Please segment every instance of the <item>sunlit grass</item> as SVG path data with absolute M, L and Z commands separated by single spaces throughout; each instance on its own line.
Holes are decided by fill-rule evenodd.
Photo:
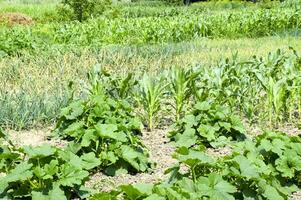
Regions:
M 257 39 L 239 39 L 235 40 L 223 39 L 201 39 L 196 41 L 179 43 L 175 44 L 131 47 L 110 46 L 98 51 L 79 49 L 73 51 L 61 52 L 55 50 L 44 52 L 34 55 L 26 54 L 20 57 L 11 57 L 0 60 L 0 108 L 0 116 L 4 116 L 1 121 L 1 125 L 8 125 L 16 128 L 26 128 L 39 125 L 41 123 L 51 123 L 52 119 L 59 110 L 68 100 L 68 85 L 70 81 L 74 82 L 76 88 L 81 88 L 86 80 L 86 74 L 95 64 L 99 64 L 107 69 L 117 73 L 126 73 L 133 71 L 137 74 L 147 71 L 156 71 L 176 65 L 182 66 L 199 65 L 209 66 L 215 64 L 222 58 L 231 57 L 237 53 L 239 60 L 245 61 L 254 55 L 261 56 L 265 56 L 270 52 L 275 52 L 278 48 L 286 50 L 290 46 L 294 48 L 297 52 L 301 52 L 301 42 L 300 37 L 265 37 Z M 25 119 L 15 116 L 21 116 L 25 114 L 31 116 Z

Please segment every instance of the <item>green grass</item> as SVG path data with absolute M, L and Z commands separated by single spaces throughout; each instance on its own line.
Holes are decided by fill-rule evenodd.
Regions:
M 27 15 L 33 18 L 35 21 L 40 22 L 44 22 L 48 20 L 50 20 L 50 16 L 54 14 L 55 14 L 55 10 L 57 3 L 57 2 L 52 0 L 50 1 L 43 1 L 37 0 L 35 1 L 31 0 L 29 1 L 8 1 L 0 2 L 0 14 L 2 13 L 11 12 L 22 13 Z
M 31 27 L 0 28 L 0 108 L 0 126 L 17 129 L 30 128 L 53 123 L 60 109 L 66 105 L 70 96 L 68 86 L 70 81 L 74 82 L 74 87 L 79 88 L 76 95 L 80 96 L 80 91 L 86 79 L 86 74 L 95 64 L 99 64 L 115 73 L 127 73 L 132 71 L 136 74 L 141 74 L 146 71 L 159 71 L 174 65 L 183 66 L 198 65 L 209 66 L 214 65 L 222 58 L 230 57 L 237 53 L 240 60 L 247 60 L 254 55 L 263 56 L 278 49 L 287 49 L 291 46 L 301 53 L 300 30 L 301 26 L 300 15 L 296 1 L 287 1 L 286 3 L 254 4 L 243 2 L 208 2 L 197 3 L 188 7 L 174 6 L 168 6 L 151 2 L 139 2 L 132 4 L 119 3 L 112 8 L 117 10 L 115 18 L 111 18 L 108 10 L 107 18 L 93 19 L 82 24 L 68 21 L 56 21 L 55 8 L 59 1 L 55 0 L 13 0 L 11 1 L 0 1 L 0 13 L 7 12 L 17 12 L 24 13 L 34 18 L 37 24 Z
M 0 29 L 0 53 L 4 54 L 13 55 L 20 54 L 22 50 L 37 52 L 40 50 L 50 49 L 56 46 L 62 46 L 66 48 L 74 47 L 101 48 L 106 45 L 119 44 L 127 46 L 135 44 L 137 45 L 171 43 L 187 41 L 204 37 L 213 38 L 235 38 L 251 37 L 253 38 L 274 35 L 286 31 L 301 29 L 301 13 L 294 9 L 278 9 L 264 10 L 231 12 L 214 14 L 186 15 L 181 15 L 174 17 L 153 17 L 131 18 L 114 18 L 116 19 L 100 18 L 92 19 L 83 23 L 74 22 L 66 23 L 50 23 L 27 27 L 18 26 L 13 28 L 6 28 L 4 27 Z
M 251 10 L 265 9 L 278 8 L 278 7 L 283 8 L 299 7 L 300 3 L 299 0 L 287 0 L 283 4 L 276 1 L 264 3 L 254 3 L 243 1 L 220 1 L 202 2 L 194 3 L 189 6 L 180 6 L 168 5 L 161 1 L 139 1 L 130 3 L 118 2 L 113 4 L 112 9 L 105 14 L 114 13 L 114 15 L 123 18 L 150 17 L 176 16 L 180 14 L 192 14 L 212 13 L 232 12 L 244 10 L 246 11 Z M 0 0 L 0 13 L 11 12 L 15 12 L 27 14 L 35 20 L 44 23 L 51 21 L 63 20 L 57 16 L 55 8 L 62 1 L 58 0 Z M 109 14 L 109 18 L 113 16 Z
M 75 88 L 82 88 L 86 79 L 86 74 L 95 64 L 99 64 L 111 71 L 122 74 L 132 71 L 136 74 L 142 73 L 145 71 L 160 71 L 173 65 L 184 66 L 188 66 L 197 64 L 206 66 L 215 65 L 221 58 L 230 57 L 237 52 L 240 60 L 247 60 L 254 55 L 265 56 L 270 52 L 274 52 L 277 48 L 286 49 L 291 46 L 301 53 L 301 41 L 299 37 L 266 37 L 257 39 L 239 39 L 235 40 L 223 39 L 202 39 L 189 42 L 183 42 L 174 44 L 158 45 L 147 45 L 139 47 L 131 46 L 126 47 L 116 46 L 107 47 L 97 51 L 93 51 L 93 49 L 79 49 L 60 51 L 53 49 L 36 55 L 32 55 L 27 53 L 20 57 L 13 57 L 5 58 L 0 60 L 0 105 L 0 126 L 17 129 L 30 128 L 47 124 L 52 124 L 61 107 L 65 106 L 69 98 L 68 87 L 69 82 L 73 80 Z

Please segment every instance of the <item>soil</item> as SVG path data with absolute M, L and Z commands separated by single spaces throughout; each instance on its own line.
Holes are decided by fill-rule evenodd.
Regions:
M 150 154 L 150 159 L 156 163 L 154 169 L 148 173 L 139 173 L 135 175 L 123 174 L 112 177 L 113 176 L 108 176 L 101 172 L 98 172 L 90 177 L 90 179 L 85 185 L 99 191 L 109 191 L 116 188 L 118 186 L 123 184 L 146 183 L 154 183 L 166 180 L 170 177 L 164 173 L 166 169 L 176 164 L 176 160 L 171 157 L 175 149 L 167 137 L 168 129 L 164 129 L 162 130 L 155 130 L 151 132 L 143 132 L 142 141 L 149 150 Z M 47 143 L 53 145 L 60 147 L 66 146 L 65 142 L 58 140 L 48 140 L 48 136 L 50 135 L 52 127 L 49 127 L 42 130 L 35 130 L 18 132 L 16 131 L 8 131 L 10 139 L 17 145 L 31 145 L 35 146 Z M 231 153 L 231 147 L 223 147 L 225 148 L 213 149 L 207 149 L 207 152 L 213 156 L 224 156 Z M 277 130 L 285 132 L 291 135 L 299 135 L 301 131 L 293 126 L 288 125 Z M 292 195 L 290 199 L 297 200 L 301 200 L 301 190 Z M 254 130 L 253 135 L 257 135 L 261 132 L 258 128 L 250 127 L 247 130 Z M 186 170 L 184 166 L 182 170 Z
M 144 132 L 142 138 L 144 145 L 149 149 L 150 155 L 150 159 L 156 163 L 155 168 L 149 173 L 139 173 L 135 175 L 125 174 L 118 175 L 113 177 L 112 176 L 108 176 L 100 172 L 93 175 L 87 185 L 88 186 L 101 191 L 109 191 L 116 188 L 117 186 L 125 184 L 144 183 L 156 183 L 161 181 L 168 180 L 168 175 L 164 174 L 165 170 L 177 163 L 176 160 L 171 157 L 175 149 L 168 141 L 169 141 L 166 135 L 167 131 L 165 130 L 156 130 L 152 132 Z
M 11 27 L 11 26 L 18 25 L 30 25 L 34 24 L 34 22 L 32 18 L 24 14 L 20 13 L 4 13 L 0 14 L 0 23 L 7 23 L 7 25 Z
M 48 144 L 53 145 L 57 147 L 64 148 L 67 144 L 67 142 L 62 140 L 57 139 L 53 139 L 53 137 L 50 141 L 49 137 L 53 128 L 54 127 L 48 127 L 46 128 L 37 130 L 21 131 L 22 132 L 16 131 L 8 131 L 9 139 L 17 146 L 27 145 L 36 146 L 44 144 Z

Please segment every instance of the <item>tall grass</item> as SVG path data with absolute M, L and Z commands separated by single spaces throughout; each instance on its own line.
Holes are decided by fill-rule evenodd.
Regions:
M 62 107 L 67 106 L 68 101 L 70 97 L 67 90 L 65 93 L 56 93 L 53 90 L 49 95 L 46 91 L 44 94 L 39 94 L 29 93 L 26 91 L 21 91 L 17 93 L 13 92 L 14 93 L 4 92 L 1 91 L 0 96 L 0 104 L 1 108 L 0 113 L 0 121 L 1 127 L 8 129 L 14 129 L 18 130 L 26 128 L 31 128 L 39 126 L 45 126 L 50 125 L 55 122 L 55 120 L 59 113 Z
M 66 48 L 73 47 L 85 47 L 98 49 L 110 44 L 131 45 L 156 44 L 187 41 L 204 37 L 217 38 L 259 37 L 272 35 L 288 30 L 301 28 L 301 11 L 292 9 L 273 9 L 269 10 L 242 11 L 231 13 L 225 13 L 210 15 L 182 15 L 175 17 L 162 17 L 128 18 L 106 19 L 105 18 L 93 19 L 83 23 L 71 22 L 73 23 L 60 23 L 42 24 L 31 27 L 0 28 L 0 51 L 10 55 L 18 54 L 23 50 L 32 51 L 48 49 L 57 46 L 62 46 Z
M 285 38 L 277 37 L 268 37 L 259 39 L 243 39 L 233 40 L 221 39 L 215 40 L 203 39 L 187 43 L 183 42 L 178 44 L 135 46 L 122 47 L 118 46 L 112 46 L 104 48 L 98 51 L 81 49 L 65 50 L 54 49 L 34 55 L 25 52 L 21 57 L 7 57 L 0 60 L 0 95 L 1 119 L 0 126 L 17 129 L 33 127 L 51 123 L 54 119 L 55 115 L 68 99 L 68 85 L 71 80 L 74 84 L 74 88 L 80 88 L 75 95 L 80 96 L 79 91 L 86 79 L 86 74 L 94 65 L 99 64 L 114 74 L 125 74 L 131 72 L 137 75 L 141 75 L 145 72 L 159 73 L 162 69 L 167 69 L 175 65 L 184 67 L 198 64 L 204 66 L 215 66 L 222 57 L 229 57 L 236 52 L 238 52 L 239 61 L 248 60 L 254 55 L 265 55 L 274 49 L 292 46 L 299 52 L 301 51 L 301 41 L 299 38 L 289 37 Z

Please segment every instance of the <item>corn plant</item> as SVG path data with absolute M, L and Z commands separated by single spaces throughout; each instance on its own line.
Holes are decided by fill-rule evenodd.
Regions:
M 150 131 L 154 129 L 158 120 L 158 114 L 160 111 L 166 87 L 168 86 L 168 82 L 167 84 L 165 79 L 161 76 L 157 77 L 153 77 L 146 74 L 144 74 L 141 80 L 138 85 L 139 85 L 135 96 L 136 100 L 141 107 L 142 107 L 143 111 L 142 117 L 146 122 L 148 130 Z
M 177 121 L 181 118 L 186 105 L 189 103 L 189 100 L 193 93 L 193 89 L 195 84 L 195 82 L 198 77 L 200 73 L 196 71 L 191 68 L 190 69 L 186 69 L 178 67 L 172 67 L 170 74 L 171 89 L 173 100 L 174 98 L 174 106 L 172 103 L 172 105 L 175 110 L 176 121 Z
M 115 99 L 129 99 L 132 95 L 134 86 L 137 84 L 137 80 L 134 77 L 133 73 L 129 73 L 125 76 L 123 76 L 119 74 L 113 74 L 109 72 L 104 69 L 99 65 L 95 65 L 94 69 L 90 72 L 89 71 L 88 76 L 89 82 L 85 89 L 88 89 L 88 93 L 99 94 L 101 94 L 105 92 L 107 94 L 111 97 Z

